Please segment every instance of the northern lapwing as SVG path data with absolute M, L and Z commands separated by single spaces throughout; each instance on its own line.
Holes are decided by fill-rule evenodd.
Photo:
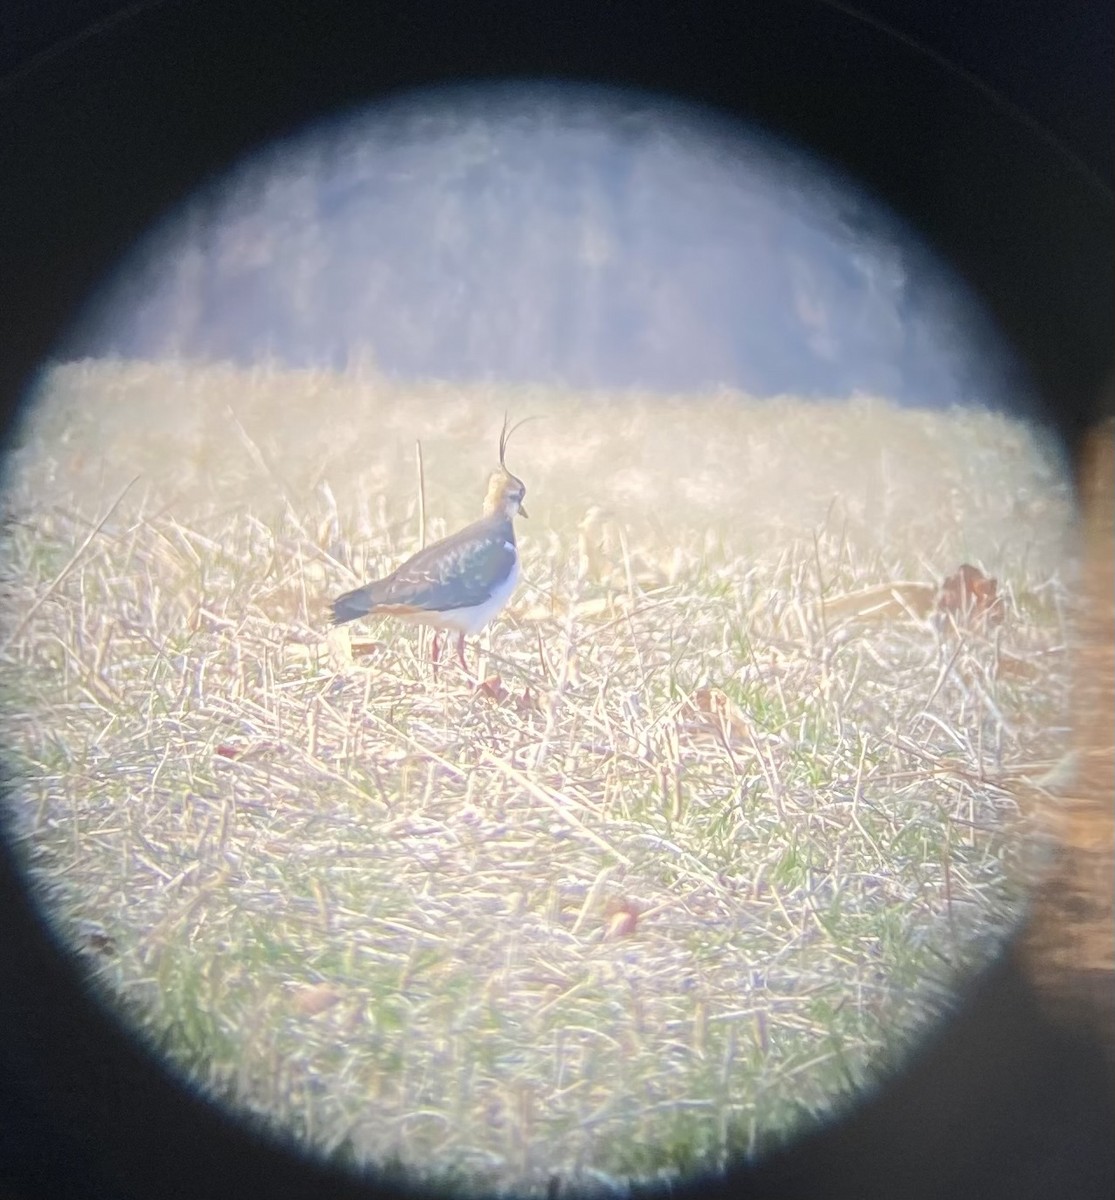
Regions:
M 435 629 L 432 658 L 436 667 L 440 651 L 438 639 L 442 631 L 457 632 L 457 656 L 467 674 L 463 645 L 466 635 L 479 633 L 506 605 L 518 582 L 520 567 L 513 518 L 528 515 L 523 505 L 525 484 L 505 468 L 505 450 L 511 432 L 505 417 L 499 444 L 499 468 L 491 474 L 484 503 L 484 515 L 471 525 L 419 551 L 388 576 L 341 595 L 332 604 L 333 624 L 338 625 L 366 615 L 391 615 L 412 623 L 427 624 Z

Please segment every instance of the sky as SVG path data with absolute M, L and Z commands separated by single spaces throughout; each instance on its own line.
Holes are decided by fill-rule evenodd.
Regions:
M 559 84 L 500 85 L 420 92 L 324 122 L 265 148 L 168 214 L 107 280 L 60 347 L 60 358 L 119 356 L 343 368 L 359 361 L 397 379 L 497 380 L 596 389 L 636 388 L 669 393 L 729 386 L 758 396 L 844 397 L 860 391 L 927 408 L 970 403 L 1000 408 L 1026 386 L 1021 372 L 972 298 L 907 228 L 855 184 L 795 147 L 697 108 L 649 95 Z

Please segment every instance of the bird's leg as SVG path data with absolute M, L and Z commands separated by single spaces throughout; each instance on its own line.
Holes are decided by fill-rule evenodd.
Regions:
M 433 668 L 433 674 L 435 678 L 437 677 L 440 652 L 439 631 L 434 630 L 431 652 L 431 657 Z
M 463 632 L 459 634 L 457 646 L 457 655 L 465 674 L 471 676 L 467 663 L 464 656 L 464 649 L 465 635 Z

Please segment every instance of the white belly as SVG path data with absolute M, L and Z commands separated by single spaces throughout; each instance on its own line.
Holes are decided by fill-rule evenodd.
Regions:
M 480 605 L 468 608 L 459 608 L 440 613 L 432 611 L 409 615 L 410 620 L 437 628 L 472 635 L 479 633 L 507 604 L 517 585 L 520 571 L 517 557 L 510 573 L 493 591 L 489 599 Z

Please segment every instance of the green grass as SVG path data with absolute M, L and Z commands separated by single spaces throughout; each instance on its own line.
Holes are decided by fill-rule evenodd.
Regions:
M 409 387 L 324 373 L 89 362 L 53 369 L 8 467 L 4 508 L 0 673 L 3 740 L 15 780 L 8 822 L 46 909 L 97 979 L 166 1055 L 211 1093 L 328 1156 L 480 1191 L 544 1191 L 552 1175 L 587 1186 L 674 1178 L 762 1148 L 830 1110 L 897 1059 L 1019 915 L 1041 846 L 1024 800 L 1064 750 L 1069 492 L 1057 465 L 1027 427 L 990 413 L 899 411 L 878 400 L 825 405 L 734 396 L 571 395 L 542 389 Z M 422 440 L 430 540 L 475 516 L 504 411 L 538 417 L 512 439 L 508 465 L 527 482 L 530 520 L 519 524 L 525 579 L 509 609 L 470 652 L 502 688 L 476 692 L 454 668 L 432 677 L 420 631 L 372 622 L 356 654 L 325 634 L 328 599 L 418 547 L 415 438 Z M 968 560 L 999 578 L 1008 618 L 999 632 L 948 637 L 919 619 L 831 620 L 821 601 L 894 580 L 938 581 Z

